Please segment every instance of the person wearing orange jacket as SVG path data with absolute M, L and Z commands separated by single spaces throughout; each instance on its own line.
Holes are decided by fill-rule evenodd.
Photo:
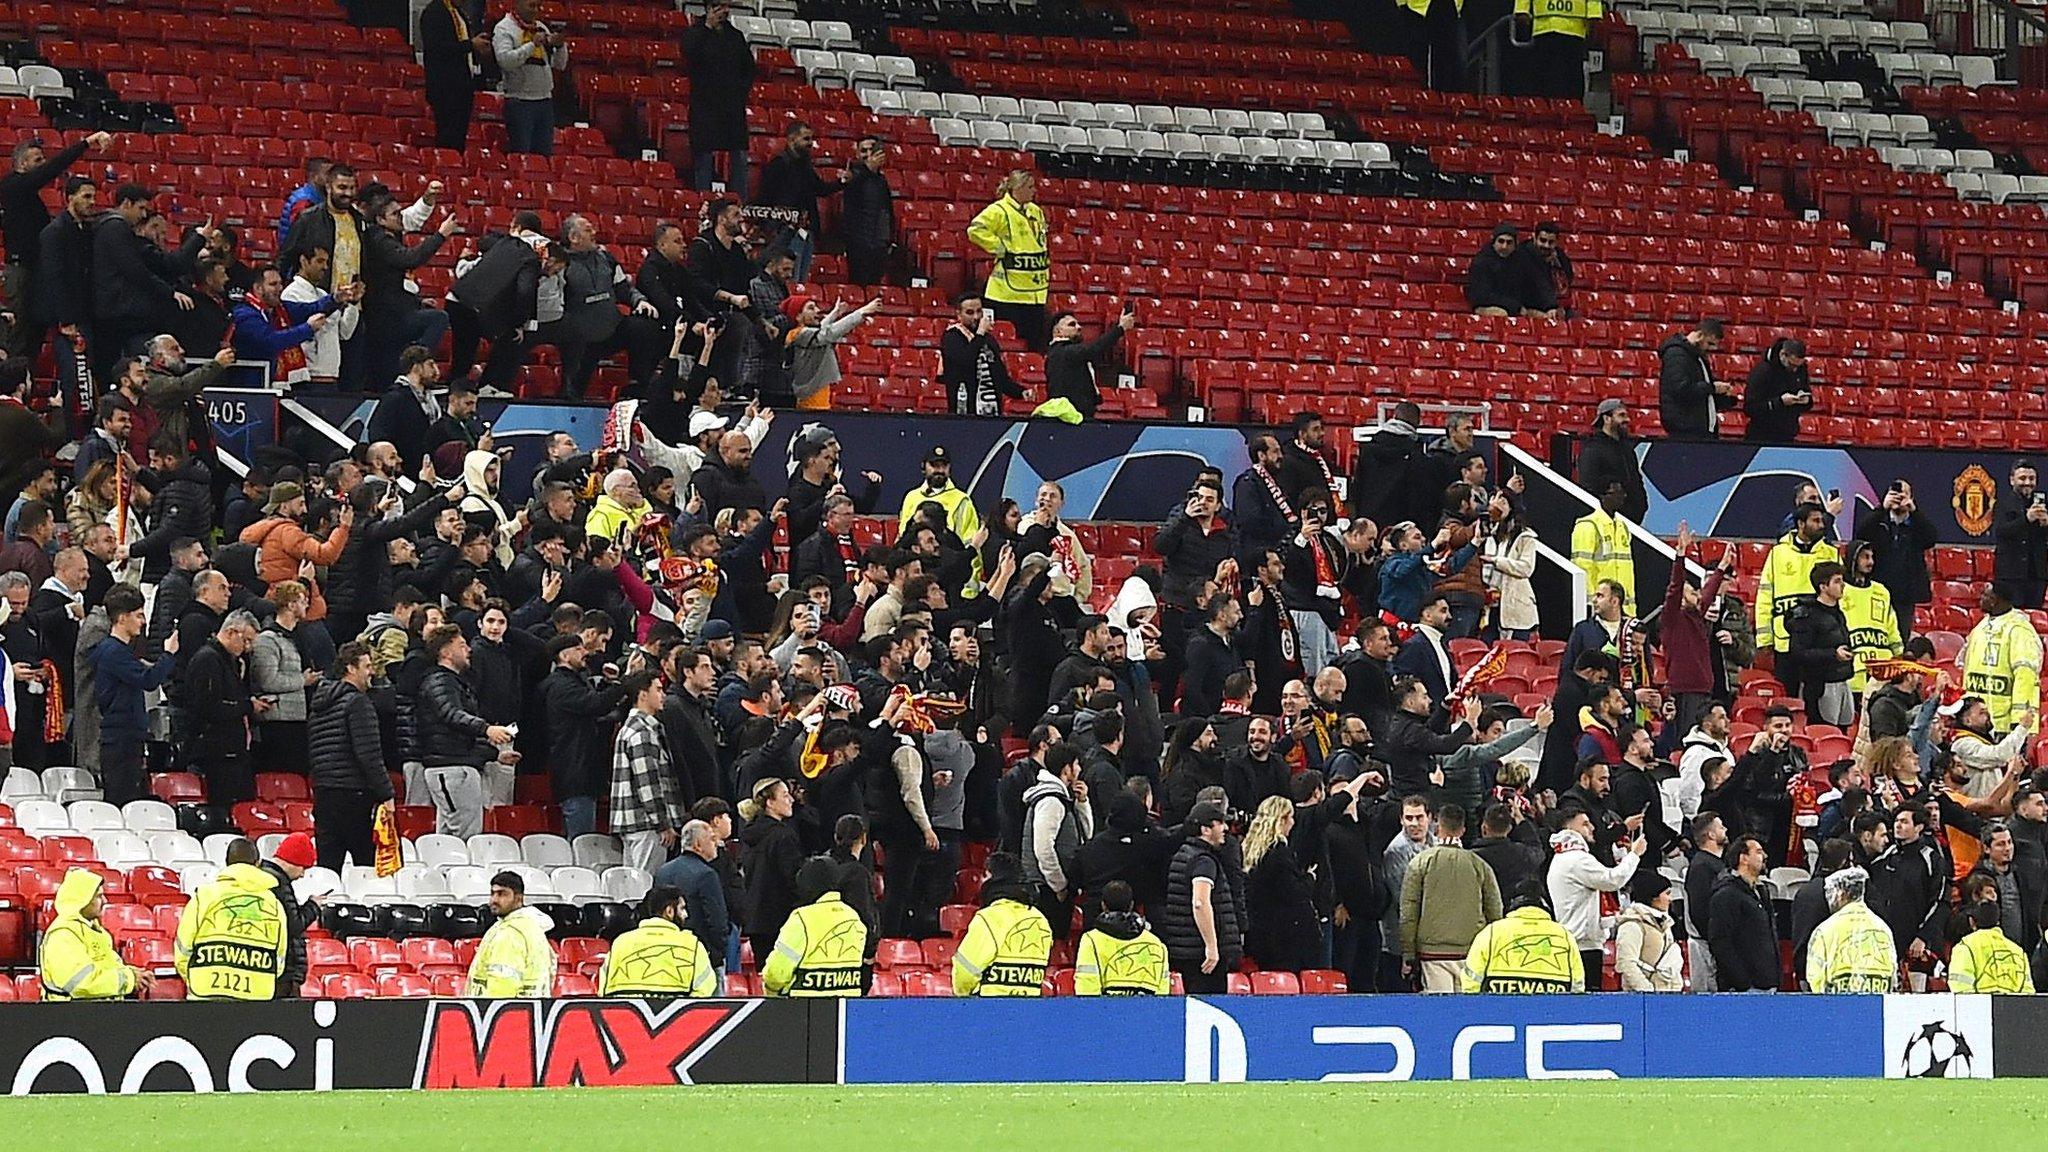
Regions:
M 287 481 L 273 486 L 265 510 L 265 517 L 244 529 L 239 542 L 257 546 L 257 575 L 268 585 L 291 579 L 303 579 L 310 595 L 305 620 L 314 621 L 325 619 L 328 606 L 316 580 L 304 566 L 327 567 L 338 561 L 348 541 L 355 514 L 352 503 L 342 503 L 339 526 L 323 541 L 310 534 L 301 523 L 307 512 L 307 503 L 301 485 Z

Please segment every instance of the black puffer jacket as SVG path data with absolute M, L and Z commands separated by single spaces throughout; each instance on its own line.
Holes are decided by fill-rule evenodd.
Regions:
M 797 905 L 796 874 L 804 858 L 798 833 L 792 820 L 778 820 L 764 814 L 747 823 L 740 836 L 743 847 L 743 866 L 747 880 L 746 933 L 751 936 L 775 936 Z
M 414 710 L 415 737 L 421 761 L 428 765 L 468 764 L 481 767 L 490 758 L 489 745 L 483 742 L 488 722 L 480 715 L 474 690 L 462 676 L 445 667 L 435 666 L 421 681 Z
M 595 688 L 585 674 L 558 664 L 541 680 L 537 691 L 547 716 L 548 764 L 556 797 L 593 797 L 604 795 L 609 784 L 612 727 L 605 717 L 622 702 L 625 690 L 618 682 Z
M 1223 852 L 1198 839 L 1190 839 L 1178 850 L 1169 869 L 1167 897 L 1159 919 L 1160 935 L 1175 966 L 1201 962 L 1205 947 L 1193 916 L 1192 883 L 1196 861 L 1205 858 L 1213 861 L 1216 875 L 1210 894 L 1221 971 L 1233 970 L 1243 954 L 1244 919 L 1237 898 L 1242 881 L 1233 875 L 1234 867 Z
M 328 570 L 323 588 L 330 614 L 347 618 L 389 609 L 394 597 L 394 581 L 386 550 L 388 542 L 402 536 L 415 536 L 430 529 L 436 517 L 448 505 L 444 494 L 437 493 L 394 520 L 375 519 L 359 506 L 356 521 L 337 561 Z
M 307 949 L 305 935 L 308 925 L 317 920 L 317 908 L 309 902 L 302 903 L 296 899 L 290 880 L 274 860 L 264 860 L 258 866 L 275 879 L 286 926 L 286 954 L 284 968 L 277 981 L 277 997 L 281 999 L 297 999 L 308 972 Z
M 196 459 L 188 459 L 175 471 L 160 478 L 151 500 L 153 529 L 130 545 L 130 554 L 145 557 L 144 580 L 160 580 L 169 569 L 169 554 L 172 543 L 183 536 L 206 541 L 211 535 L 214 523 L 210 489 L 211 475 L 206 465 Z
M 394 799 L 385 763 L 378 719 L 369 696 L 345 680 L 322 679 L 310 691 L 308 735 L 312 784 L 315 791 L 362 791 L 380 801 Z

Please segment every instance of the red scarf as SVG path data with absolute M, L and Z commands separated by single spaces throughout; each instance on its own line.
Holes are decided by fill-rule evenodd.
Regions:
M 1337 580 L 1334 565 L 1320 531 L 1308 538 L 1307 543 L 1314 562 L 1316 583 L 1320 586 L 1336 586 Z
M 843 575 L 841 583 L 849 584 L 854 583 L 860 571 L 860 557 L 851 535 L 841 535 L 836 537 L 836 546 L 842 563 Z
M 1055 528 L 1051 544 L 1053 561 L 1061 571 L 1065 573 L 1070 581 L 1078 582 L 1080 575 L 1078 565 L 1074 558 L 1074 546 L 1072 538 Z
M 1324 488 L 1334 502 L 1337 495 L 1337 486 L 1333 475 L 1323 454 L 1319 451 L 1297 443 L 1298 448 L 1317 463 L 1322 475 Z
M 309 377 L 308 363 L 302 345 L 294 343 L 278 352 L 273 360 L 273 376 L 278 379 L 296 382 Z M 265 319 L 274 331 L 283 332 L 294 326 L 287 311 L 281 301 L 274 309 L 268 308 L 253 291 L 244 295 L 243 301 Z

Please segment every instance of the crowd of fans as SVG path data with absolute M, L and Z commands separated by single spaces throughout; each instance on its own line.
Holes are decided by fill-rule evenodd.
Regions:
M 1314 412 L 1252 439 L 1244 473 L 1204 470 L 1166 512 L 1144 567 L 1108 588 L 1049 480 L 1031 505 L 977 506 L 934 446 L 885 543 L 861 543 L 882 479 L 819 423 L 793 435 L 786 497 L 770 501 L 753 461 L 780 407 L 828 408 L 840 344 L 876 306 L 832 307 L 804 287 L 824 196 L 847 197 L 854 280 L 879 283 L 892 259 L 885 143 L 868 138 L 836 181 L 815 171 L 812 130 L 794 123 L 750 204 L 714 198 L 694 234 L 664 222 L 630 275 L 584 217 L 522 213 L 467 252 L 439 309 L 406 278 L 462 230 L 431 183 L 415 201 L 319 160 L 281 210 L 279 266 L 245 267 L 231 231 L 204 224 L 170 250 L 149 189 L 65 174 L 103 135 L 48 156 L 25 142 L 0 190 L 14 319 L 0 381 L 6 519 L 0 561 L 8 765 L 81 765 L 114 804 L 147 797 L 155 773 L 197 772 L 217 813 L 254 797 L 258 772 L 309 773 L 316 829 L 262 859 L 245 843 L 189 907 L 179 964 L 198 996 L 293 995 L 293 945 L 312 912 L 284 893 L 310 869 L 372 864 L 393 802 L 433 806 L 439 832 L 467 837 L 539 775 L 569 836 L 608 829 L 651 883 L 641 926 L 615 942 L 607 988 L 696 994 L 750 953 L 769 993 L 857 994 L 881 940 L 943 937 L 965 864 L 981 905 L 955 956 L 956 992 L 1035 995 L 1054 949 L 1075 946 L 1077 989 L 1220 992 L 1236 969 L 1340 971 L 1352 991 L 1751 990 L 1786 987 L 1773 896 L 1790 903 L 1798 978 L 1818 990 L 1871 990 L 1907 976 L 1991 989 L 2041 941 L 2048 815 L 2024 757 L 2039 703 L 2040 640 L 2027 616 L 2048 580 L 2048 507 L 2022 464 L 1997 508 L 1999 578 L 1951 676 L 1911 627 L 1935 535 L 1903 482 L 1850 525 L 1837 497 L 1801 492 L 1747 606 L 1723 566 L 1696 588 L 1681 563 L 1654 611 L 1632 561 L 1646 503 L 1622 400 L 1598 404 L 1577 477 L 1601 502 L 1572 532 L 1589 597 L 1541 708 L 1488 691 L 1507 646 L 1537 635 L 1536 551 L 1519 476 L 1499 477 L 1466 416 L 1432 439 L 1403 402 L 1343 471 Z M 994 320 L 1045 359 L 1048 415 L 1086 419 L 1099 403 L 1095 366 L 1137 322 L 1132 309 L 1090 341 L 1071 314 L 1047 315 L 1048 226 L 1030 173 L 1012 173 L 967 233 L 996 260 L 985 291 L 963 297 L 940 342 L 940 375 L 955 413 L 989 416 L 1018 396 Z M 234 476 L 215 447 L 201 392 L 239 359 L 280 379 L 382 391 L 364 441 L 346 455 L 277 453 Z M 510 384 L 536 345 L 555 345 L 573 397 L 607 356 L 624 355 L 634 385 L 596 446 L 556 432 L 521 504 L 476 399 Z M 506 91 L 516 146 L 545 148 L 547 83 L 569 48 L 523 4 L 487 37 L 450 5 L 429 5 L 429 53 L 490 53 L 532 92 Z M 1525 249 L 1505 227 L 1473 266 L 1474 308 L 1553 319 L 1570 311 L 1571 265 L 1551 224 Z M 551 925 L 512 871 L 493 879 L 494 926 L 471 974 L 476 995 L 534 994 L 552 988 Z M 1712 433 L 1731 387 L 1711 372 L 1721 327 L 1704 320 L 1660 349 L 1667 431 Z M 100 983 L 55 979 L 56 996 L 127 995 L 148 976 L 105 965 L 95 882 L 66 883 L 45 973 L 86 956 Z M 1792 427 L 1812 396 L 1798 342 L 1784 339 L 1750 378 L 1751 430 Z M 274 910 L 279 970 L 265 980 L 207 935 L 211 907 L 252 897 Z M 1784 690 L 1738 748 L 1730 715 L 1760 660 Z M 1794 737 L 1798 720 L 1856 732 L 1849 756 L 1814 765 Z M 61 401 L 43 415 L 22 404 L 42 341 L 54 341 Z M 436 122 L 453 139 L 466 127 L 468 95 L 447 81 Z M 738 35 L 715 7 L 690 48 L 712 58 Z M 33 193 L 60 179 L 65 208 L 52 218 Z M 743 123 L 724 176 L 745 186 Z M 1502 644 L 1476 663 L 1456 641 Z

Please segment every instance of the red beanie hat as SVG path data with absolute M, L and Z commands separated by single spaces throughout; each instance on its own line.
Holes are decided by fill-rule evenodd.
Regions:
M 307 833 L 291 833 L 283 839 L 273 853 L 273 860 L 303 869 L 311 868 L 317 865 L 318 860 L 316 848 L 313 840 Z
M 810 296 L 802 294 L 793 294 L 785 298 L 780 307 L 780 311 L 785 318 L 793 322 L 797 320 L 803 309 L 810 301 Z

